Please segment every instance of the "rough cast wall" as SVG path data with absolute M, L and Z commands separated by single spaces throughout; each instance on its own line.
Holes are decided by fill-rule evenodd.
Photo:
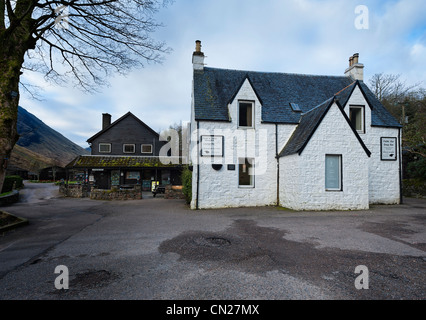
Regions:
M 282 168 L 280 176 L 280 201 L 282 206 L 298 210 L 354 210 L 365 209 L 369 208 L 368 183 L 368 157 L 335 103 L 333 104 L 300 156 L 298 154 L 280 158 L 280 169 Z M 343 191 L 325 191 L 325 154 L 342 154 L 342 173 Z
M 382 161 L 380 145 L 381 137 L 396 137 L 398 142 L 398 135 L 399 129 L 395 128 L 375 127 L 371 127 L 371 111 L 360 89 L 356 87 L 348 102 L 345 107 L 345 111 L 349 116 L 349 105 L 365 105 L 365 133 L 359 133 L 368 149 L 372 152 L 369 162 L 369 199 L 370 203 L 396 204 L 400 202 L 399 161 L 399 146 L 397 152 L 397 161 Z
M 261 106 L 249 82 L 246 80 L 233 102 L 229 107 L 229 111 L 232 123 L 199 121 L 199 135 L 224 135 L 224 157 L 216 158 L 200 157 L 200 168 L 199 195 L 198 202 L 199 208 L 210 208 L 256 206 L 275 205 L 277 200 L 277 167 L 275 137 L 275 124 L 261 124 Z M 255 170 L 254 187 L 238 187 L 238 159 L 246 156 L 255 158 Z M 254 101 L 255 107 L 255 129 L 238 129 L 238 100 L 247 100 Z M 196 143 L 197 139 L 196 122 L 192 119 L 191 129 L 192 129 L 190 153 L 193 166 L 193 199 L 191 205 L 192 209 L 196 207 L 197 181 L 197 150 Z M 294 129 L 294 125 L 281 126 L 278 132 L 279 141 L 286 141 Z M 219 171 L 212 168 L 212 163 L 224 165 Z M 227 164 L 235 165 L 235 170 L 228 170 Z M 279 150 L 283 147 L 283 142 L 278 146 Z

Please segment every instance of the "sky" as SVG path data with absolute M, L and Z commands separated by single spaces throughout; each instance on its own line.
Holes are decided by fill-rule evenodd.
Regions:
M 420 87 L 426 87 L 426 1 L 422 0 L 361 0 L 176 0 L 171 4 L 160 10 L 154 18 L 164 26 L 151 35 L 154 39 L 164 41 L 172 50 L 161 64 L 148 64 L 143 68 L 134 70 L 125 76 L 115 76 L 108 79 L 110 86 L 99 88 L 96 94 L 85 93 L 77 88 L 46 83 L 41 74 L 23 74 L 23 82 L 41 86 L 42 90 L 37 92 L 41 100 L 36 100 L 21 90 L 20 105 L 66 137 L 84 148 L 89 146 L 86 140 L 101 130 L 103 112 L 111 114 L 113 121 L 130 111 L 157 132 L 190 119 L 192 72 L 192 54 L 195 49 L 195 40 L 201 40 L 206 66 L 210 67 L 256 71 L 327 75 L 343 75 L 350 56 L 359 52 L 359 62 L 364 64 L 364 80 L 368 85 L 368 81 L 374 74 L 381 73 L 398 75 L 408 85 L 420 83 Z

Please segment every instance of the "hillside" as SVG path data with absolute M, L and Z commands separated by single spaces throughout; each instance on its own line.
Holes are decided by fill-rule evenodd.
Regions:
M 14 167 L 18 168 L 25 169 L 31 172 L 36 172 L 41 169 L 52 166 L 52 159 L 49 158 L 34 152 L 26 148 L 20 146 L 16 144 L 12 152 L 10 159 L 10 163 L 9 168 Z
M 82 148 L 71 141 L 58 132 L 51 128 L 35 116 L 20 106 L 18 109 L 18 118 L 17 127 L 20 137 L 12 153 L 10 165 L 32 171 L 53 165 L 64 166 L 79 155 L 88 154 L 88 151 Z

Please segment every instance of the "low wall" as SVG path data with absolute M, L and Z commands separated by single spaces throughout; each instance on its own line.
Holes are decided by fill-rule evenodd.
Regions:
M 59 193 L 67 197 L 80 198 L 89 197 L 90 193 L 90 186 L 84 185 L 73 185 L 61 184 L 59 187 Z
M 142 199 L 142 194 L 141 189 L 140 187 L 136 187 L 133 189 L 115 190 L 93 189 L 91 190 L 90 195 L 90 199 L 99 200 L 135 200 Z
M 19 201 L 19 191 L 17 190 L 13 190 L 10 194 L 0 197 L 0 206 L 8 205 L 11 204 L 15 203 Z
M 166 185 L 165 190 L 165 194 L 164 198 L 167 199 L 185 199 L 185 197 L 182 191 L 182 186 L 178 186 Z

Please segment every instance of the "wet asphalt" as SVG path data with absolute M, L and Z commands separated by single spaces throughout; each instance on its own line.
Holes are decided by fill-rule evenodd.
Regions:
M 216 299 L 249 300 L 365 299 L 370 300 L 425 299 L 426 285 L 426 200 L 406 198 L 403 205 L 376 205 L 365 211 L 299 212 L 272 207 L 190 211 L 182 200 L 167 200 L 162 197 L 152 198 L 148 192 L 143 200 L 113 201 L 61 198 L 55 186 L 31 184 L 27 183 L 19 203 L 0 209 L 28 219 L 28 225 L 0 235 L 0 300 L 39 299 L 53 300 L 84 299 L 129 300 L 161 299 L 208 300 Z M 65 265 L 69 272 L 69 289 L 55 288 L 55 267 Z M 356 289 L 355 283 L 360 275 L 368 277 L 368 289 Z M 355 273 L 355 268 L 361 265 L 367 267 L 368 273 Z

